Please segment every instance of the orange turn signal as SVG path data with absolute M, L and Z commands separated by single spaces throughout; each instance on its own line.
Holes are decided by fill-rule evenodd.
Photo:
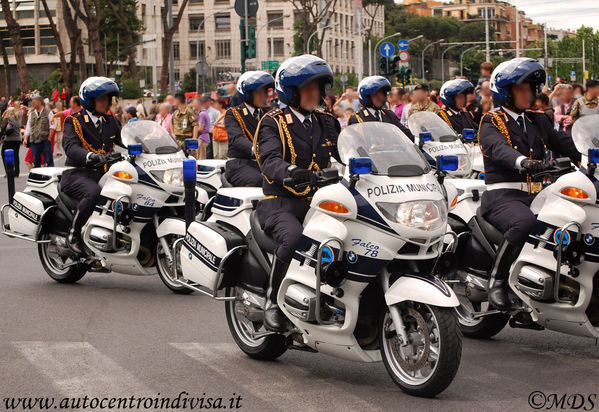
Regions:
M 349 210 L 342 204 L 338 202 L 330 201 L 325 201 L 319 204 L 319 208 L 330 212 L 343 214 L 345 213 L 349 213 Z
M 562 189 L 560 193 L 566 196 L 579 199 L 587 199 L 589 196 L 586 192 L 581 189 L 573 187 L 567 187 L 563 189 Z
M 129 180 L 133 178 L 132 177 L 129 173 L 122 171 L 118 171 L 113 174 L 114 177 L 121 179 Z
M 456 195 L 451 203 L 450 207 L 452 208 L 457 204 L 458 200 L 458 195 L 457 197 Z

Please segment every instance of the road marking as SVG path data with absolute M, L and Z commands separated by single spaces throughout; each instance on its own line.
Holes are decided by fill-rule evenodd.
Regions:
M 306 369 L 281 361 L 270 362 L 254 360 L 245 355 L 235 344 L 227 343 L 212 344 L 196 343 L 170 343 L 171 346 L 177 349 L 233 382 L 247 392 L 278 409 L 285 405 L 301 405 L 302 410 L 324 410 L 327 402 L 323 396 L 330 400 L 334 400 L 335 409 L 348 410 L 380 410 L 374 405 L 354 395 L 341 387 L 350 386 L 342 382 L 329 380 L 316 377 Z
M 68 396 L 82 396 L 86 395 L 101 396 L 119 396 L 128 394 L 156 396 L 156 392 L 145 386 L 134 376 L 103 354 L 88 342 L 50 342 L 26 341 L 24 342 L 12 342 L 13 346 L 30 362 L 52 381 L 59 391 Z

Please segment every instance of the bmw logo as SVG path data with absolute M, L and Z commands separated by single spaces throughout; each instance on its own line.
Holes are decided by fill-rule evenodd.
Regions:
M 594 236 L 592 234 L 588 234 L 584 236 L 584 240 L 585 244 L 590 245 L 592 245 L 594 242 Z
M 133 208 L 134 211 L 137 211 L 139 209 L 139 205 L 137 204 L 133 204 L 132 208 Z
M 192 260 L 192 253 L 189 253 L 188 255 L 188 259 L 191 260 Z
M 350 250 L 347 254 L 347 260 L 351 263 L 355 263 L 357 260 L 357 256 L 355 252 L 351 251 Z

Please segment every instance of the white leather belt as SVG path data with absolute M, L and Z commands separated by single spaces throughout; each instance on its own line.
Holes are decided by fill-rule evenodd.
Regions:
M 504 189 L 520 190 L 525 192 L 534 194 L 539 193 L 542 188 L 541 182 L 531 182 L 530 184 L 526 182 L 504 182 L 502 183 L 495 183 L 486 185 L 486 189 L 487 191 L 491 190 Z

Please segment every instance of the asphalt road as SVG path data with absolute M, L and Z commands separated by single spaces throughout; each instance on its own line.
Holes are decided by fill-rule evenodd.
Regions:
M 35 244 L 0 236 L 0 410 L 4 410 L 7 397 L 55 397 L 57 401 L 66 396 L 111 397 L 175 397 L 185 390 L 190 396 L 208 398 L 223 397 L 226 406 L 232 396 L 244 410 L 382 410 L 433 411 L 530 410 L 528 398 L 533 391 L 559 394 L 582 394 L 585 398 L 599 392 L 599 350 L 594 340 L 544 331 L 513 330 L 508 327 L 491 340 L 479 341 L 464 338 L 461 366 L 452 385 L 435 399 L 419 399 L 403 394 L 389 378 L 382 363 L 372 364 L 353 363 L 318 354 L 289 351 L 273 363 L 250 360 L 237 349 L 227 329 L 223 304 L 198 295 L 182 296 L 171 294 L 157 276 L 139 277 L 116 274 L 88 274 L 76 285 L 60 285 L 47 276 L 40 265 Z M 6 180 L 0 178 L 0 201 L 6 202 Z M 16 188 L 23 188 L 26 177 L 20 177 Z

